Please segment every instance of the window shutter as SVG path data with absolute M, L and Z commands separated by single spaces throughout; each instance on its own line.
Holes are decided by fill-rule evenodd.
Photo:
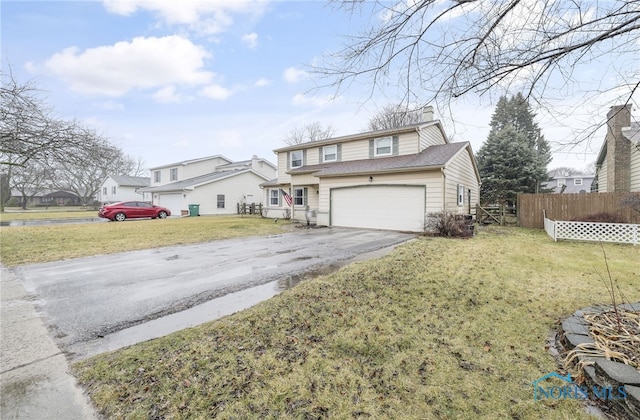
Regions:
M 308 188 L 306 187 L 304 187 L 303 192 L 303 204 L 306 205 L 308 204 Z
M 338 144 L 337 147 L 337 161 L 341 161 L 341 144 Z
M 305 166 L 307 162 L 307 150 L 305 149 L 303 150 L 302 165 Z
M 370 159 L 374 157 L 374 140 L 372 139 L 370 140 L 369 141 L 369 157 Z
M 290 152 L 287 152 L 287 170 L 291 169 L 290 168 L 291 162 Z
M 393 136 L 392 139 L 392 155 L 394 155 L 394 156 L 399 154 L 399 140 L 398 136 Z
M 319 163 L 323 163 L 323 147 L 319 147 L 319 154 L 318 161 Z

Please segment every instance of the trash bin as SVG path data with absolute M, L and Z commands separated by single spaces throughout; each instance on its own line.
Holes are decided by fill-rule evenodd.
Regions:
M 199 211 L 199 204 L 189 204 L 189 216 L 192 217 L 196 216 L 200 216 Z

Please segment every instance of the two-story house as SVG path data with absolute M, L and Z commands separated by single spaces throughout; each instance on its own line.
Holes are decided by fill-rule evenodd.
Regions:
M 151 168 L 151 185 L 143 191 L 151 194 L 153 203 L 169 208 L 173 215 L 187 214 L 190 204 L 199 204 L 199 213 L 203 215 L 224 214 L 237 213 L 237 203 L 260 203 L 262 198 L 262 192 L 260 184 L 274 177 L 276 173 L 275 165 L 264 159 L 253 156 L 250 160 L 235 162 L 221 155 L 200 158 L 178 162 Z
M 631 104 L 611 107 L 607 115 L 607 132 L 596 162 L 596 174 L 592 188 L 592 192 L 640 192 L 640 122 L 632 121 Z
M 150 177 L 141 177 L 114 175 L 110 175 L 105 178 L 101 185 L 96 198 L 101 203 L 113 203 L 123 201 L 151 201 L 150 193 L 144 193 L 140 190 L 150 185 Z
M 543 189 L 551 190 L 552 193 L 563 193 L 567 194 L 576 193 L 589 193 L 594 179 L 596 175 L 584 174 L 563 175 L 560 174 L 554 175 L 550 181 L 544 182 L 541 185 Z
M 268 217 L 280 218 L 287 217 L 300 221 L 309 221 L 318 225 L 382 229 L 423 232 L 429 213 L 449 212 L 462 215 L 472 214 L 479 199 L 480 176 L 469 142 L 450 143 L 440 121 L 434 120 L 432 108 L 427 106 L 424 113 L 424 121 L 413 125 L 392 129 L 362 133 L 274 149 L 278 162 L 278 178 L 263 184 Z

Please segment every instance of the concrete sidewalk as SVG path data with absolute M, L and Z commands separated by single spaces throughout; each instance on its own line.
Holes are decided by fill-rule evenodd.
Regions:
M 0 416 L 1 420 L 14 419 L 56 419 L 96 419 L 100 418 L 91 405 L 88 398 L 76 384 L 75 379 L 70 373 L 66 357 L 57 347 L 40 317 L 34 308 L 33 297 L 29 295 L 10 270 L 1 266 L 0 287 Z

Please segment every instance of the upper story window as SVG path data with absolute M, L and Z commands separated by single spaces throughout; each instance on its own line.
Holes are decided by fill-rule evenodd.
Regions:
M 383 137 L 381 138 L 374 139 L 374 156 L 386 156 L 392 154 L 392 137 Z
M 103 187 L 103 195 L 105 195 L 106 197 L 107 193 L 107 187 Z
M 171 168 L 170 171 L 170 181 L 177 181 L 178 179 L 178 168 Z
M 574 179 L 574 185 L 583 185 L 583 179 Z
M 112 186 L 112 194 L 115 195 L 117 190 L 117 187 L 116 186 Z
M 303 166 L 303 153 L 302 149 L 297 151 L 292 151 L 290 154 L 290 166 L 291 168 L 295 168 Z
M 154 182 L 161 182 L 161 172 L 160 170 L 156 170 L 155 172 L 154 170 Z
M 557 186 L 560 187 L 564 185 L 566 185 L 566 179 L 558 179 L 557 182 Z
M 322 161 L 325 162 L 333 162 L 337 161 L 337 145 L 332 145 L 328 146 L 324 146 L 322 149 Z

